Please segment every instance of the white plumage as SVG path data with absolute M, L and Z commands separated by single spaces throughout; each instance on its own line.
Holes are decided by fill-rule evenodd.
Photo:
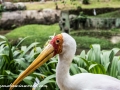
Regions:
M 71 76 L 70 77 L 69 71 L 70 65 L 75 54 L 76 50 L 76 43 L 74 39 L 69 35 L 65 33 L 62 33 L 63 37 L 63 46 L 62 53 L 59 54 L 58 62 L 56 70 L 56 77 L 57 83 L 60 89 L 61 90 L 120 90 L 120 80 L 117 79 L 106 75 L 96 74 L 87 73 L 83 73 Z

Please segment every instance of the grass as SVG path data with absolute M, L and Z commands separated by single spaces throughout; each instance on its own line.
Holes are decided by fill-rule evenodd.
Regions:
M 30 10 L 37 10 L 47 8 L 53 8 L 51 9 L 55 8 L 55 6 L 54 2 L 47 3 L 49 2 L 45 3 L 43 3 L 37 2 L 39 3 L 26 3 L 27 9 Z
M 102 48 L 107 49 L 109 49 L 113 47 L 113 44 L 108 40 L 103 38 L 99 38 L 87 36 L 83 36 L 79 37 L 77 36 L 73 36 L 75 39 L 77 43 L 77 47 L 80 48 L 84 48 L 88 49 L 89 48 L 91 44 L 100 44 Z
M 30 10 L 36 10 L 48 8 L 55 9 L 55 3 L 52 1 L 48 1 L 44 3 L 36 2 L 30 3 L 26 3 L 27 9 Z M 68 8 L 66 9 L 73 8 L 76 6 L 70 4 L 70 0 L 68 0 L 65 6 L 64 5 L 61 1 L 57 1 L 58 5 L 59 8 L 61 9 L 65 9 Z M 75 3 L 76 3 L 76 2 L 75 1 Z
M 60 32 L 59 28 L 57 24 L 53 24 L 55 25 L 49 25 L 51 26 L 45 25 L 28 25 L 17 28 L 16 29 L 11 31 L 10 33 L 6 34 L 6 37 L 10 39 L 10 40 L 14 42 L 15 41 L 16 41 L 20 38 L 28 37 L 23 43 L 23 45 L 29 45 L 34 42 L 37 41 L 35 42 L 40 42 L 40 46 L 43 46 L 45 43 L 49 38 L 49 36 L 54 34 L 55 32 L 56 34 Z
M 79 0 L 77 0 L 73 3 L 76 5 L 72 5 L 70 1 L 71 0 L 67 0 L 66 5 L 65 3 L 65 7 L 63 3 L 60 2 L 62 1 L 57 1 L 58 5 L 59 8 L 62 9 L 69 9 L 73 8 L 71 9 L 78 7 L 76 6 L 81 6 L 83 8 L 99 8 L 108 7 L 112 7 L 116 8 L 120 7 L 120 1 L 116 0 L 105 1 L 103 0 L 99 0 L 99 3 L 98 0 L 90 0 L 90 4 L 86 5 L 82 4 Z M 29 3 L 30 2 L 26 3 L 26 5 L 28 10 L 37 10 L 46 8 L 50 8 L 55 9 L 55 3 L 52 1 L 48 1 L 44 3 L 37 2 Z
M 93 29 L 91 30 L 82 30 L 72 31 L 71 34 L 77 36 L 84 36 L 97 37 L 97 38 L 102 37 L 107 38 L 105 39 L 112 38 L 110 37 L 116 35 L 119 30 L 115 29 L 111 30 L 101 30 L 97 29 L 99 30 Z
M 120 18 L 120 10 L 116 10 L 118 11 L 115 11 L 107 13 L 101 14 L 93 17 L 107 18 Z
M 120 5 L 119 7 L 120 1 L 116 0 L 109 0 L 111 1 L 103 0 L 99 0 L 99 3 L 98 0 L 90 0 L 90 4 L 88 5 L 83 5 L 82 3 L 82 8 L 97 8 L 110 7 L 116 8 L 120 7 Z
M 52 25 L 49 25 L 51 26 L 45 25 L 28 25 L 17 28 L 14 30 L 13 30 L 7 34 L 6 35 L 7 38 L 11 41 L 16 41 L 20 38 L 23 38 L 28 36 L 28 38 L 24 41 L 22 45 L 29 45 L 34 42 L 36 41 L 40 43 L 40 47 L 43 47 L 45 43 L 49 38 L 49 36 L 53 35 L 54 33 L 58 34 L 56 33 L 61 33 L 59 29 L 59 26 L 56 24 Z M 71 32 L 71 34 L 75 39 L 77 43 L 78 48 L 90 48 L 88 47 L 92 44 L 100 44 L 102 48 L 105 48 L 110 49 L 114 47 L 120 47 L 120 43 L 114 44 L 113 44 L 107 39 L 98 37 L 86 36 L 79 36 L 79 35 L 77 36 L 72 33 L 74 32 Z M 116 31 L 114 30 L 110 30 L 113 32 L 117 32 L 120 31 L 120 30 L 117 29 Z

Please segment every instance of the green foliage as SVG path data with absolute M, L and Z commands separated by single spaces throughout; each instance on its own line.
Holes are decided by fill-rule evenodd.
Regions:
M 66 5 L 66 1 L 65 0 L 61 0 L 61 3 L 65 6 Z
M 42 50 L 41 48 L 36 46 L 36 45 L 40 44 L 36 42 L 34 43 L 33 43 L 27 47 L 28 46 L 21 46 L 20 48 L 21 43 L 27 38 L 22 39 L 16 46 L 13 46 L 9 43 L 7 38 L 3 36 L 0 36 L 0 37 L 3 41 L 0 42 L 0 85 L 9 85 L 17 78 L 19 74 L 23 72 L 30 64 L 38 55 Z M 21 83 L 20 81 L 20 85 L 33 85 L 35 81 L 36 77 L 37 78 L 42 82 L 38 84 L 37 90 L 41 90 L 39 89 L 45 90 L 51 90 L 55 88 L 56 86 L 56 90 L 58 90 L 58 88 L 55 81 L 55 69 L 57 61 L 57 59 L 56 58 L 52 58 L 50 62 L 49 61 L 35 71 L 24 79 Z M 29 89 L 33 87 L 22 87 L 20 88 L 16 88 L 16 90 L 18 90 Z M 1 89 L 0 90 L 8 89 L 10 87 L 1 87 Z M 49 87 L 48 89 L 47 87 Z
M 33 43 L 27 47 L 28 46 L 21 46 L 21 48 L 19 48 L 19 45 L 23 42 L 25 38 L 20 42 L 19 42 L 17 46 L 13 46 L 9 43 L 7 38 L 3 36 L 0 36 L 0 37 L 2 40 L 0 43 L 0 85 L 10 85 L 18 76 L 22 71 L 26 69 L 29 65 L 38 55 L 42 50 L 40 47 L 36 47 L 36 46 L 38 43 L 37 42 Z M 84 49 L 80 54 L 81 55 L 76 55 L 74 58 L 70 68 L 70 74 L 73 75 L 79 73 L 88 73 L 102 74 L 106 74 L 114 77 L 120 79 L 120 60 L 119 56 L 115 56 L 116 54 L 120 49 L 116 48 L 114 48 L 111 50 L 101 50 L 101 49 L 100 45 L 96 44 L 94 44 L 90 46 L 90 49 L 86 54 Z M 49 61 L 40 67 L 33 73 L 28 76 L 21 82 L 20 81 L 20 85 L 33 85 L 37 82 L 40 81 L 37 84 L 36 90 L 51 90 L 56 89 L 54 90 L 59 90 L 59 89 L 56 83 L 55 75 L 57 62 L 58 62 L 56 56 Z M 22 88 L 15 88 L 18 90 L 23 90 L 23 86 Z M 7 89 L 2 87 L 1 90 Z M 31 86 L 27 88 L 30 90 Z M 36 77 L 38 80 L 36 82 Z M 8 86 L 7 90 L 9 88 Z
M 2 5 L 0 3 L 0 12 L 2 12 Z
M 119 64 L 119 60 L 120 60 L 119 56 L 115 56 L 118 52 L 120 49 L 118 48 L 114 48 L 111 50 L 101 50 L 100 45 L 96 44 L 92 44 L 94 45 L 91 45 L 91 48 L 87 53 L 86 55 L 84 50 L 83 50 L 80 55 L 75 56 L 72 64 L 72 68 L 71 70 L 72 74 L 76 74 L 80 72 L 82 73 L 87 72 L 99 74 L 106 74 L 114 77 L 120 79 L 119 77 L 120 75 Z
M 35 46 L 39 43 L 33 43 L 29 46 L 28 47 L 24 46 L 23 46 L 20 48 L 17 47 L 19 46 L 21 42 L 15 47 L 13 46 L 9 43 L 7 38 L 3 36 L 0 36 L 0 39 L 2 39 L 4 40 L 0 42 L 0 85 L 10 85 L 18 76 L 23 70 L 27 68 L 30 63 L 34 60 L 35 56 L 39 54 L 41 50 L 41 48 Z M 34 78 L 38 76 L 39 75 L 31 76 L 31 75 L 27 77 L 21 82 L 21 85 L 28 84 L 33 84 L 33 82 Z M 1 87 L 1 90 L 7 89 L 10 87 Z M 30 88 L 29 86 L 28 88 Z
M 100 14 L 96 16 L 93 17 L 95 17 L 108 18 L 119 18 L 120 16 L 119 11 L 120 13 L 120 10 L 116 10 L 118 11 L 109 12 L 109 13 Z
M 18 2 L 20 0 L 13 0 L 13 2 Z
M 2 16 L 1 17 L 2 13 L 0 11 L 0 20 Z M 0 27 L 0 29 L 1 29 L 1 28 Z
M 0 43 L 0 85 L 10 85 L 18 76 L 22 71 L 26 69 L 29 65 L 38 55 L 42 50 L 42 48 L 35 46 L 39 44 L 37 42 L 33 43 L 27 47 L 28 46 L 21 46 L 21 49 L 19 46 L 26 38 L 19 42 L 17 46 L 13 46 L 9 43 L 7 38 L 3 36 L 0 36 L 0 37 L 2 40 Z M 114 48 L 110 50 L 101 50 L 101 48 L 99 44 L 94 44 L 90 46 L 90 50 L 86 53 L 84 49 L 80 54 L 75 56 L 72 63 L 70 67 L 70 74 L 72 75 L 80 73 L 88 73 L 102 74 L 106 74 L 114 77 L 120 79 L 120 60 L 119 56 L 116 56 L 120 49 L 118 48 Z M 40 67 L 33 73 L 28 76 L 21 82 L 20 81 L 20 85 L 34 85 L 36 81 L 37 83 L 36 90 L 51 90 L 56 89 L 54 90 L 59 90 L 59 89 L 56 83 L 55 75 L 57 62 L 58 62 L 56 57 L 52 58 L 50 58 L 52 59 Z M 16 90 L 22 90 L 26 87 L 22 88 L 16 88 Z M 3 88 L 2 86 L 1 90 L 7 89 L 9 88 Z M 33 87 L 28 87 L 29 90 Z
M 77 20 L 81 23 L 85 24 L 86 20 L 87 20 L 87 16 L 82 12 L 81 11 L 77 17 Z
M 0 4 L 0 17 L 1 19 L 2 12 L 5 11 L 2 4 Z
M 82 3 L 85 4 L 89 4 L 89 0 L 83 0 Z

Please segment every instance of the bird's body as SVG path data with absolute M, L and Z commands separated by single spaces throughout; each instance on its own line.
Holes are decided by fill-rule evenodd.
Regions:
M 44 63 L 43 61 L 47 61 L 50 58 L 56 55 L 57 54 L 59 54 L 58 58 L 58 62 L 56 70 L 56 80 L 58 85 L 60 89 L 61 90 L 120 90 L 120 80 L 117 79 L 110 76 L 100 74 L 82 73 L 71 76 L 69 73 L 69 71 L 70 65 L 75 54 L 76 50 L 76 43 L 74 39 L 69 35 L 65 33 L 63 33 L 56 36 L 52 39 L 50 43 L 37 58 L 21 75 L 17 78 L 13 84 L 13 85 L 18 84 L 21 80 L 22 79 L 30 73 L 36 69 L 36 68 Z M 12 90 L 12 88 L 9 89 Z
M 63 48 L 63 52 L 59 54 L 58 62 L 56 72 L 56 77 L 57 83 L 60 89 L 61 90 L 120 90 L 120 80 L 117 79 L 106 75 L 99 74 L 83 73 L 78 74 L 71 76 L 70 77 L 69 71 L 70 65 L 75 54 L 76 48 L 76 44 L 74 39 L 72 39 L 72 37 L 64 33 L 63 34 L 63 43 L 64 41 Z
M 67 76 L 66 78 L 61 77 L 58 79 L 58 77 L 56 78 L 59 80 L 58 83 L 57 83 L 60 89 L 61 90 L 120 90 L 120 81 L 114 78 L 109 77 L 109 76 L 97 74 L 86 73 L 82 73 L 80 74 L 75 75 L 71 76 Z M 61 74 L 62 76 L 62 73 Z

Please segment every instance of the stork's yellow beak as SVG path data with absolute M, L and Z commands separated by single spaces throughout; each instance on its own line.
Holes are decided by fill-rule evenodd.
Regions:
M 28 75 L 38 68 L 40 66 L 50 59 L 50 58 L 54 56 L 54 47 L 50 44 L 48 44 L 41 53 L 32 63 L 24 72 L 20 74 L 18 78 L 14 81 L 9 90 L 12 90 L 14 87 L 16 85 L 21 81 Z

